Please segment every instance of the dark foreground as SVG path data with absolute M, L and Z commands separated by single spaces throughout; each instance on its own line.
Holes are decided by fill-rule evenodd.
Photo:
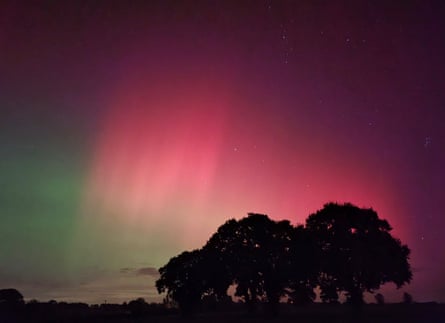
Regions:
M 50 308 L 38 307 L 32 308 L 28 306 L 0 312 L 0 323 L 27 322 L 109 322 L 119 323 L 136 322 L 197 322 L 225 323 L 252 322 L 274 322 L 279 323 L 284 322 L 316 323 L 327 322 L 341 323 L 358 322 L 405 322 L 440 323 L 445 322 L 445 304 L 429 303 L 416 303 L 411 305 L 399 304 L 392 304 L 380 306 L 371 304 L 365 306 L 358 311 L 344 305 L 331 305 L 315 304 L 304 307 L 297 307 L 286 305 L 281 306 L 279 316 L 272 316 L 260 310 L 252 314 L 248 314 L 241 308 L 229 311 L 223 311 L 199 313 L 191 317 L 183 317 L 174 311 L 134 313 L 119 310 L 110 306 L 101 308 L 67 306 Z

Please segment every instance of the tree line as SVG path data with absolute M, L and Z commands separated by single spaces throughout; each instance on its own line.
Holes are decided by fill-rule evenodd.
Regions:
M 166 292 L 168 298 L 176 302 L 183 313 L 190 313 L 196 310 L 202 301 L 211 297 L 216 303 L 228 300 L 228 288 L 234 286 L 235 293 L 252 311 L 258 303 L 264 303 L 271 312 L 275 313 L 279 302 L 285 297 L 288 302 L 299 304 L 313 302 L 316 296 L 314 289 L 319 287 L 321 300 L 326 303 L 338 303 L 340 293 L 344 293 L 348 303 L 358 306 L 363 303 L 363 293 L 374 291 L 387 282 L 393 282 L 398 288 L 411 281 L 412 273 L 409 261 L 410 249 L 391 234 L 392 228 L 386 220 L 380 219 L 372 208 L 360 208 L 349 203 L 342 204 L 328 203 L 324 207 L 308 217 L 303 225 L 292 225 L 288 220 L 274 221 L 266 215 L 251 213 L 239 220 L 231 219 L 221 225 L 202 248 L 191 251 L 186 251 L 170 259 L 168 263 L 159 269 L 160 277 L 155 283 L 159 293 Z

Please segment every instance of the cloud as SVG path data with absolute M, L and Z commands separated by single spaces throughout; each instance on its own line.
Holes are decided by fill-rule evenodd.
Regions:
M 158 269 L 154 267 L 142 267 L 137 269 L 135 268 L 124 267 L 126 268 L 121 268 L 119 272 L 123 274 L 133 274 L 137 276 L 145 276 L 158 277 L 159 275 Z
M 143 275 L 154 276 L 158 276 L 159 274 L 158 270 L 156 268 L 152 267 L 142 267 L 144 268 L 139 268 L 137 271 L 137 275 Z
M 134 268 L 124 267 L 126 268 L 121 268 L 120 271 L 120 273 L 127 274 L 125 273 L 130 273 L 136 270 Z

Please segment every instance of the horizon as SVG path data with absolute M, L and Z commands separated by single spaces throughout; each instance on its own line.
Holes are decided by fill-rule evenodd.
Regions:
M 162 303 L 166 295 L 165 293 L 158 294 L 155 290 L 155 282 L 159 277 L 159 273 L 157 269 L 153 267 L 142 267 L 140 268 L 121 268 L 118 273 L 109 273 L 105 274 L 101 277 L 109 287 L 105 288 L 104 281 L 100 287 L 88 286 L 63 288 L 65 290 L 56 292 L 50 291 L 46 297 L 40 298 L 35 294 L 31 297 L 24 296 L 25 302 L 36 300 L 40 302 L 47 302 L 52 301 L 72 303 L 80 302 L 91 305 L 100 304 L 122 304 L 138 298 L 142 298 L 148 303 Z M 385 283 L 378 289 L 373 292 L 364 291 L 364 299 L 366 304 L 372 304 L 376 303 L 374 296 L 381 292 L 385 298 L 385 304 L 395 304 L 403 302 L 403 293 L 409 291 L 409 282 L 400 288 L 398 288 L 392 283 Z M 119 288 L 111 285 L 123 277 L 125 277 L 128 284 L 132 280 L 136 284 L 130 284 L 124 288 L 118 284 Z M 233 302 L 241 301 L 240 297 L 235 296 L 234 285 L 232 284 L 227 291 Z M 149 288 L 141 286 L 139 277 L 141 276 L 148 281 L 148 276 L 153 283 Z M 316 293 L 315 303 L 321 303 L 319 286 L 315 289 Z M 338 294 L 340 303 L 345 303 L 346 299 L 344 291 Z M 444 303 L 434 300 L 424 300 L 419 302 L 414 298 L 414 303 L 426 303 L 433 302 Z M 91 292 L 99 292 L 102 296 L 91 296 Z M 85 297 L 85 295 L 89 295 L 94 298 Z M 300 225 L 300 223 L 295 223 L 292 225 Z M 177 256 L 172 254 L 171 258 Z

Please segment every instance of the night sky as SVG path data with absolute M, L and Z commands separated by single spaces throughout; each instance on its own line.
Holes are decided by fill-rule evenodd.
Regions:
M 445 5 L 440 1 L 78 1 L 1 1 L 0 12 L 0 288 L 17 287 L 27 299 L 97 302 L 124 302 L 142 296 L 148 301 L 161 300 L 154 287 L 158 268 L 181 251 L 201 247 L 218 226 L 230 218 L 241 218 L 249 212 L 265 213 L 274 219 L 290 219 L 295 225 L 329 201 L 351 202 L 361 207 L 372 207 L 394 227 L 393 234 L 412 249 L 413 283 L 399 291 L 392 284 L 385 294 L 388 301 L 400 301 L 405 290 L 417 301 L 445 301 L 445 215 L 443 210 L 445 174 Z

